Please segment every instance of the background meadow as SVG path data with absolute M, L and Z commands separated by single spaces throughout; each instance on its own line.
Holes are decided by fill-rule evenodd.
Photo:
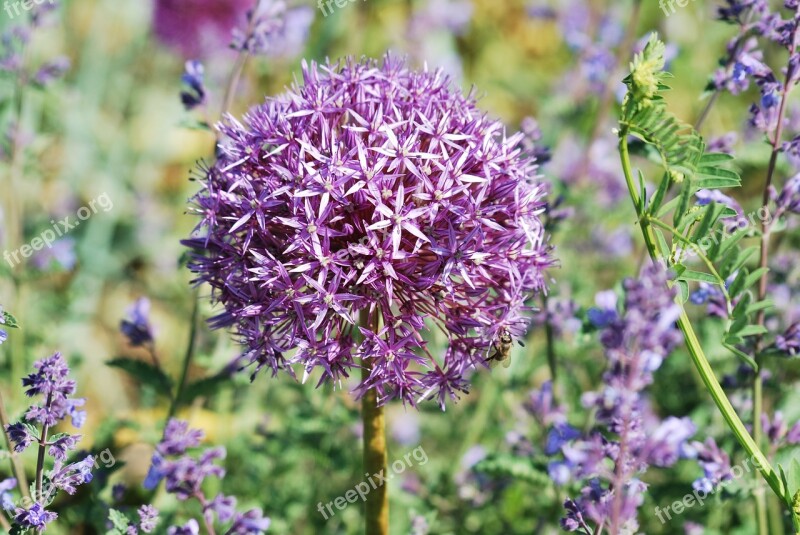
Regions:
M 48 249 L 14 267 L 3 261 L 0 302 L 21 324 L 0 348 L 0 389 L 12 419 L 28 406 L 18 382 L 35 360 L 61 350 L 70 363 L 89 415 L 80 448 L 112 451 L 117 463 L 76 496 L 59 499 L 52 506 L 65 526 L 53 525 L 47 533 L 103 533 L 102 509 L 116 483 L 127 487 L 116 508 L 135 507 L 150 500 L 176 522 L 189 514 L 162 490 L 154 494 L 141 487 L 170 404 L 161 380 L 131 361 L 152 362 L 149 349 L 133 346 L 119 328 L 139 299 L 147 298 L 155 352 L 169 381 L 179 382 L 191 334 L 196 346 L 177 414 L 205 432 L 208 443 L 227 447 L 226 478 L 209 484 L 237 496 L 240 504 L 260 507 L 272 521 L 270 533 L 361 533 L 362 507 L 356 503 L 326 521 L 316 509 L 361 482 L 360 409 L 346 385 L 336 390 L 262 373 L 251 383 L 249 370 L 238 373 L 240 349 L 225 331 L 211 331 L 205 322 L 217 310 L 202 298 L 193 329 L 194 292 L 181 243 L 198 222 L 187 213 L 187 201 L 199 188 L 190 178 L 198 162 L 213 159 L 214 136 L 201 123 L 216 122 L 236 53 L 205 29 L 206 44 L 188 52 L 155 33 L 152 1 L 65 0 L 34 32 L 21 60 L 34 68 L 63 55 L 71 63 L 65 74 L 42 87 L 23 87 L 7 62 L 0 63 L 0 108 L 3 248 L 28 242 L 61 219 L 104 195 L 109 202 Z M 587 311 L 598 306 L 596 295 L 638 274 L 646 255 L 625 188 L 613 133 L 628 63 L 648 33 L 657 30 L 668 46 L 673 83 L 667 98 L 673 113 L 692 124 L 709 99 L 705 88 L 735 29 L 716 21 L 716 2 L 692 2 L 667 17 L 656 2 L 526 2 L 514 0 L 368 0 L 351 2 L 325 16 L 314 5 L 307 36 L 278 53 L 251 57 L 230 110 L 237 116 L 267 96 L 279 93 L 300 74 L 300 62 L 352 56 L 380 57 L 388 50 L 407 56 L 413 65 L 442 66 L 466 90 L 477 87 L 480 107 L 515 131 L 524 127 L 542 156 L 540 171 L 551 189 L 548 222 L 558 266 L 548 271 L 551 285 L 522 347 L 515 346 L 510 367 L 475 373 L 470 392 L 443 412 L 436 403 L 424 403 L 416 410 L 396 402 L 387 408 L 390 463 L 421 445 L 428 461 L 408 468 L 390 481 L 392 534 L 522 534 L 559 532 L 563 500 L 581 489 L 575 482 L 556 485 L 546 453 L 549 430 L 531 408 L 556 363 L 554 388 L 572 426 L 590 429 L 595 416 L 581 404 L 582 394 L 599 388 L 607 362 Z M 664 525 L 652 511 L 684 497 L 704 472 L 695 458 L 683 458 L 669 469 L 651 469 L 642 477 L 649 486 L 639 513 L 640 533 L 753 533 L 752 477 L 745 477 Z M 742 454 L 711 401 L 681 344 L 658 371 L 648 393 L 654 415 L 692 418 L 695 428 L 689 444 L 712 437 L 733 459 Z M 711 139 L 738 132 L 732 146 L 744 186 L 732 194 L 748 213 L 758 208 L 769 149 L 746 125 L 748 104 L 758 99 L 757 87 L 737 96 L 722 93 L 700 131 Z M 745 421 L 749 421 L 748 391 L 740 388 L 739 361 L 716 342 L 722 327 L 701 306 L 689 305 L 709 357 Z M 790 220 L 781 234 L 774 330 L 783 330 L 797 318 L 797 232 Z M 800 417 L 798 361 L 774 358 L 765 387 L 767 412 L 781 411 L 790 428 Z M 180 101 L 185 60 L 199 59 L 205 67 L 208 109 L 187 111 Z M 172 33 L 193 36 L 214 1 L 185 9 Z M 780 508 L 770 504 L 772 533 L 783 533 Z M 6 31 L 26 18 L 0 12 L 0 24 Z M 792 459 L 796 449 L 775 445 L 775 458 Z M 778 171 L 782 179 L 798 172 L 782 161 Z M 31 471 L 36 455 L 28 451 L 22 458 Z M 8 475 L 6 462 L 0 465 L 0 479 Z M 538 121 L 539 138 L 529 118 Z

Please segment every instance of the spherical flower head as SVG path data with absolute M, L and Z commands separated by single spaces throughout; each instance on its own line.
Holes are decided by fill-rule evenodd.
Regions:
M 358 395 L 375 388 L 381 402 L 397 397 L 412 403 L 436 394 L 442 407 L 446 396 L 466 390 L 469 371 L 482 367 L 502 333 L 520 336 L 527 325 L 525 301 L 544 287 L 543 272 L 552 262 L 541 219 L 546 189 L 536 180 L 536 161 L 519 148 L 523 134 L 506 136 L 503 126 L 478 110 L 473 95 L 463 96 L 440 71 L 411 72 L 401 60 L 386 56 L 382 62 L 367 60 L 321 65 L 303 63 L 303 83 L 251 110 L 241 123 L 232 118 L 220 127 L 224 137 L 215 166 L 203 170 L 193 209 L 202 219 L 193 238 L 183 243 L 196 250 L 189 268 L 198 275 L 195 283 L 208 282 L 225 311 L 211 320 L 214 327 L 233 327 L 256 369 L 294 373 L 293 367 L 301 368 L 305 378 L 318 370 L 321 383 L 338 381 L 363 364 L 370 364 L 371 374 L 357 388 Z M 444 354 L 429 353 L 423 333 L 436 326 L 450 342 Z

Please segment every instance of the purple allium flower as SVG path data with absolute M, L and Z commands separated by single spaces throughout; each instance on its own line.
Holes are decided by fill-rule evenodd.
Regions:
M 159 511 L 151 505 L 144 505 L 139 508 L 137 512 L 140 520 L 139 525 L 140 530 L 145 533 L 150 533 L 154 531 L 158 521 Z
M 149 319 L 150 309 L 150 300 L 144 297 L 140 297 L 127 311 L 128 319 L 125 319 L 120 322 L 120 330 L 127 338 L 132 347 L 137 347 L 152 343 L 154 338 Z
M 15 512 L 14 522 L 22 528 L 42 531 L 46 531 L 47 524 L 55 520 L 58 515 L 53 512 L 46 511 L 40 503 L 36 502 L 29 509 L 17 508 Z
M 283 0 L 257 0 L 255 9 L 247 12 L 247 31 L 243 31 L 238 28 L 234 29 L 232 47 L 238 50 L 246 50 L 253 54 L 275 57 L 286 57 L 300 54 L 307 38 L 310 27 L 314 17 L 314 10 L 308 6 L 297 6 L 291 7 Z
M 4 511 L 13 511 L 15 507 L 14 504 L 13 496 L 10 491 L 17 487 L 17 480 L 14 478 L 8 478 L 0 481 L 0 508 Z
M 187 523 L 182 526 L 173 526 L 167 529 L 167 535 L 199 535 L 200 531 L 199 525 L 197 521 L 191 518 Z
M 245 23 L 245 14 L 253 4 L 253 0 L 156 0 L 153 20 L 155 36 L 164 44 L 179 51 L 186 58 L 203 57 L 209 53 L 227 48 L 233 29 Z
M 189 268 L 198 275 L 196 283 L 207 282 L 226 311 L 211 320 L 214 327 L 233 327 L 257 373 L 262 368 L 293 374 L 292 364 L 301 366 L 305 377 L 319 369 L 321 383 L 336 383 L 369 358 L 373 373 L 356 388 L 359 396 L 369 389 L 377 389 L 381 403 L 397 397 L 411 403 L 435 394 L 443 407 L 445 397 L 467 389 L 466 375 L 481 365 L 501 331 L 518 337 L 525 331 L 525 301 L 544 286 L 543 271 L 552 263 L 540 218 L 545 188 L 536 181 L 536 162 L 518 150 L 521 134 L 507 137 L 502 126 L 477 110 L 473 96 L 462 96 L 441 72 L 410 72 L 401 61 L 387 56 L 382 63 L 369 60 L 320 66 L 303 64 L 304 84 L 251 110 L 242 124 L 232 118 L 220 128 L 225 137 L 217 164 L 205 171 L 194 211 L 202 218 L 194 238 L 183 242 L 195 251 Z M 441 361 L 429 355 L 419 331 L 434 324 L 444 331 L 450 344 Z M 360 314 L 381 324 L 376 333 L 360 328 L 365 339 L 359 348 L 354 336 Z

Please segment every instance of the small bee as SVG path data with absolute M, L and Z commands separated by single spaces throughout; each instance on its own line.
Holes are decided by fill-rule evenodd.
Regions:
M 496 341 L 492 343 L 490 350 L 490 355 L 486 358 L 486 362 L 489 363 L 491 368 L 493 368 L 502 362 L 503 368 L 509 368 L 511 360 L 510 356 L 513 345 L 513 339 L 510 332 L 505 328 L 500 331 L 499 336 Z M 518 342 L 521 346 L 525 345 L 520 341 L 519 341 Z

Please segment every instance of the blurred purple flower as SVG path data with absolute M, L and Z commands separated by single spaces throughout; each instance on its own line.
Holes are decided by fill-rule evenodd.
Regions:
M 150 300 L 144 297 L 140 297 L 127 311 L 128 318 L 120 321 L 120 330 L 124 336 L 126 336 L 131 346 L 136 347 L 143 346 L 152 343 L 154 339 L 151 325 L 149 321 L 150 307 Z
M 10 491 L 17 487 L 17 480 L 14 478 L 8 478 L 0 481 L 0 510 L 7 511 L 14 511 L 14 503 L 13 496 Z
M 139 529 L 145 533 L 153 533 L 158 522 L 159 512 L 156 508 L 151 505 L 143 505 L 138 509 L 137 513 L 139 517 Z
M 247 11 L 253 4 L 253 0 L 156 0 L 153 18 L 154 32 L 159 41 L 181 53 L 186 59 L 202 57 L 228 48 L 233 29 L 244 24 Z
M 204 68 L 202 62 L 195 60 L 186 61 L 183 76 L 182 74 L 181 80 L 185 88 L 180 94 L 183 105 L 186 110 L 191 110 L 206 103 L 207 92 L 204 83 Z
M 552 262 L 540 219 L 545 188 L 536 182 L 536 162 L 516 151 L 522 134 L 506 137 L 502 126 L 477 110 L 472 96 L 462 96 L 441 72 L 410 72 L 402 62 L 388 56 L 380 63 L 370 60 L 322 66 L 303 64 L 304 84 L 251 110 L 242 124 L 232 118 L 220 128 L 225 137 L 218 162 L 204 173 L 193 211 L 202 218 L 193 239 L 183 241 L 194 253 L 189 265 L 199 283 L 208 283 L 226 311 L 211 320 L 213 327 L 234 327 L 256 372 L 263 368 L 295 374 L 292 365 L 301 365 L 305 379 L 316 370 L 322 371 L 319 383 L 337 383 L 368 358 L 373 372 L 356 389 L 357 396 L 375 388 L 381 404 L 396 397 L 412 404 L 435 395 L 441 405 L 468 388 L 467 376 L 485 363 L 485 356 L 502 331 L 518 337 L 526 330 L 525 301 L 544 287 L 544 271 Z M 441 364 L 427 357 L 421 331 L 428 320 L 435 320 L 450 342 Z M 383 326 L 378 333 L 361 328 L 365 341 L 359 345 L 352 335 L 357 317 L 368 310 Z
M 200 531 L 199 525 L 197 521 L 191 518 L 187 523 L 182 526 L 175 526 L 169 527 L 167 531 L 167 535 L 199 535 Z
M 728 455 L 718 447 L 714 439 L 709 437 L 704 443 L 695 442 L 693 445 L 697 452 L 697 462 L 703 470 L 704 476 L 694 481 L 693 488 L 699 491 L 703 491 L 710 494 L 715 491 L 719 484 L 732 478 L 730 459 Z
M 42 271 L 58 267 L 64 270 L 72 270 L 77 263 L 77 256 L 75 250 L 76 241 L 70 237 L 65 237 L 54 242 L 51 247 L 40 250 L 32 257 L 31 262 L 34 267 Z
M 243 31 L 239 28 L 234 29 L 232 47 L 237 50 L 246 50 L 252 54 L 263 55 L 274 57 L 286 57 L 299 55 L 302 51 L 314 16 L 314 10 L 308 6 L 301 6 L 289 7 L 284 0 L 258 0 L 255 9 L 247 12 L 247 30 Z

